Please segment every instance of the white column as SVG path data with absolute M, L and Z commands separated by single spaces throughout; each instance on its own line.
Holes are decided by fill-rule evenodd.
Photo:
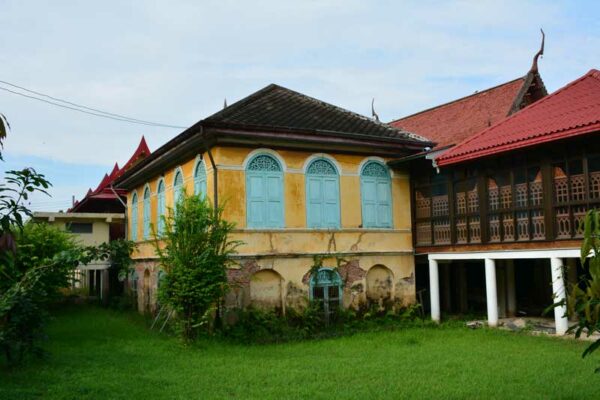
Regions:
M 485 260 L 486 293 L 487 303 L 488 325 L 495 328 L 498 324 L 498 307 L 497 296 L 496 279 L 495 260 L 487 258 Z
M 553 300 L 555 303 L 565 298 L 565 287 L 563 273 L 563 261 L 559 258 L 551 258 L 551 267 L 552 285 L 554 298 Z M 556 331 L 556 335 L 564 335 L 568 328 L 568 319 L 566 315 L 566 305 L 562 305 L 554 308 Z
M 429 259 L 429 269 L 430 291 L 431 317 L 433 321 L 440 322 L 440 302 L 439 279 L 439 273 L 438 264 L 437 260 Z
M 506 260 L 506 279 L 507 301 L 507 313 L 509 317 L 514 317 L 517 312 L 515 279 L 514 260 Z

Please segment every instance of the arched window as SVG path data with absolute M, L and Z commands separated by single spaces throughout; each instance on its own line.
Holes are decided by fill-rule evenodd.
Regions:
M 166 273 L 162 270 L 161 269 L 158 273 L 157 282 L 157 288 L 160 288 L 162 284 L 163 284 L 166 277 Z
M 361 173 L 361 187 L 362 219 L 363 227 L 368 228 L 392 228 L 391 198 L 391 181 L 389 172 L 386 166 L 379 162 L 373 161 L 369 161 L 363 167 Z
M 173 186 L 173 208 L 176 209 L 178 203 L 181 197 L 183 190 L 183 175 L 181 171 L 182 170 L 177 170 L 175 174 Z
M 337 170 L 332 163 L 325 159 L 318 159 L 311 162 L 307 169 L 306 176 L 307 216 L 307 224 L 309 228 L 340 228 L 339 178 Z
M 144 191 L 143 198 L 143 239 L 148 239 L 150 234 L 150 190 L 147 186 Z
M 323 311 L 327 321 L 331 315 L 335 313 L 342 304 L 342 296 L 343 292 L 342 285 L 342 281 L 339 274 L 334 269 L 328 268 L 321 268 L 315 273 L 313 273 L 310 279 L 310 300 L 317 302 Z
M 137 240 L 138 228 L 138 200 L 137 193 L 133 193 L 132 197 L 131 210 L 131 238 L 134 242 L 135 241 Z
M 158 234 L 161 235 L 164 233 L 164 225 L 165 223 L 163 217 L 165 214 L 166 209 L 165 194 L 165 186 L 164 181 L 165 180 L 161 179 L 158 184 L 157 193 L 157 218 Z
M 265 154 L 259 154 L 250 161 L 246 169 L 247 222 L 247 226 L 251 228 L 280 228 L 284 227 L 283 189 L 283 172 L 280 163 L 272 156 Z
M 206 172 L 205 165 L 203 160 L 199 160 L 195 166 L 194 175 L 194 194 L 202 197 L 206 196 L 207 189 L 206 178 Z
M 130 281 L 130 290 L 134 292 L 136 292 L 138 288 L 138 284 L 139 278 L 136 270 L 131 268 L 129 277 Z

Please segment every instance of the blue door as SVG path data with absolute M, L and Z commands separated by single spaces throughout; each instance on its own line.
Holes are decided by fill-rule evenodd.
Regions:
M 340 228 L 339 176 L 336 169 L 330 162 L 324 159 L 319 159 L 312 162 L 307 169 L 306 180 L 307 204 L 307 225 L 311 228 Z
M 206 174 L 205 165 L 203 160 L 199 160 L 196 166 L 194 173 L 194 194 L 202 197 L 206 196 L 207 187 L 206 186 Z
M 361 197 L 362 209 L 363 227 L 368 228 L 392 228 L 391 180 L 388 169 L 382 163 L 371 161 L 364 166 L 361 172 Z
M 252 159 L 247 168 L 246 173 L 247 220 L 248 227 L 253 228 L 280 228 L 284 227 L 283 191 L 283 174 L 281 166 L 276 159 L 268 155 L 262 154 Z
M 165 224 L 164 217 L 166 209 L 165 194 L 165 187 L 164 180 L 160 179 L 157 190 L 157 218 L 158 234 L 161 235 L 164 233 Z

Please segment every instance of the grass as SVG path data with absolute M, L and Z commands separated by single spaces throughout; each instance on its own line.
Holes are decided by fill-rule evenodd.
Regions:
M 34 360 L 13 372 L 0 368 L 0 399 L 213 399 L 236 398 L 273 399 L 301 399 L 464 398 L 596 398 L 600 392 L 600 376 L 592 372 L 600 361 L 599 357 L 582 360 L 580 356 L 586 344 L 573 341 L 484 329 L 474 330 L 453 326 L 434 328 L 409 328 L 397 331 L 366 333 L 334 339 L 273 345 L 244 346 L 216 341 L 203 341 L 192 347 L 186 347 L 173 338 L 148 331 L 143 321 L 136 316 L 87 306 L 63 310 L 49 328 L 48 359 Z

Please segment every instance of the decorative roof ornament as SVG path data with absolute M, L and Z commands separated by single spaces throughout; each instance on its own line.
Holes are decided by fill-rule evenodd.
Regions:
M 374 97 L 372 100 L 372 105 L 371 103 L 372 109 L 372 116 L 378 123 L 380 120 L 378 114 L 375 112 L 374 107 Z
M 542 36 L 542 40 L 540 49 L 535 55 L 533 59 L 532 67 L 531 68 L 531 72 L 538 72 L 538 58 L 543 55 L 544 52 L 545 34 L 543 30 L 544 29 L 540 29 Z
M 224 109 L 228 107 L 228 106 L 226 98 L 224 98 L 223 110 Z

